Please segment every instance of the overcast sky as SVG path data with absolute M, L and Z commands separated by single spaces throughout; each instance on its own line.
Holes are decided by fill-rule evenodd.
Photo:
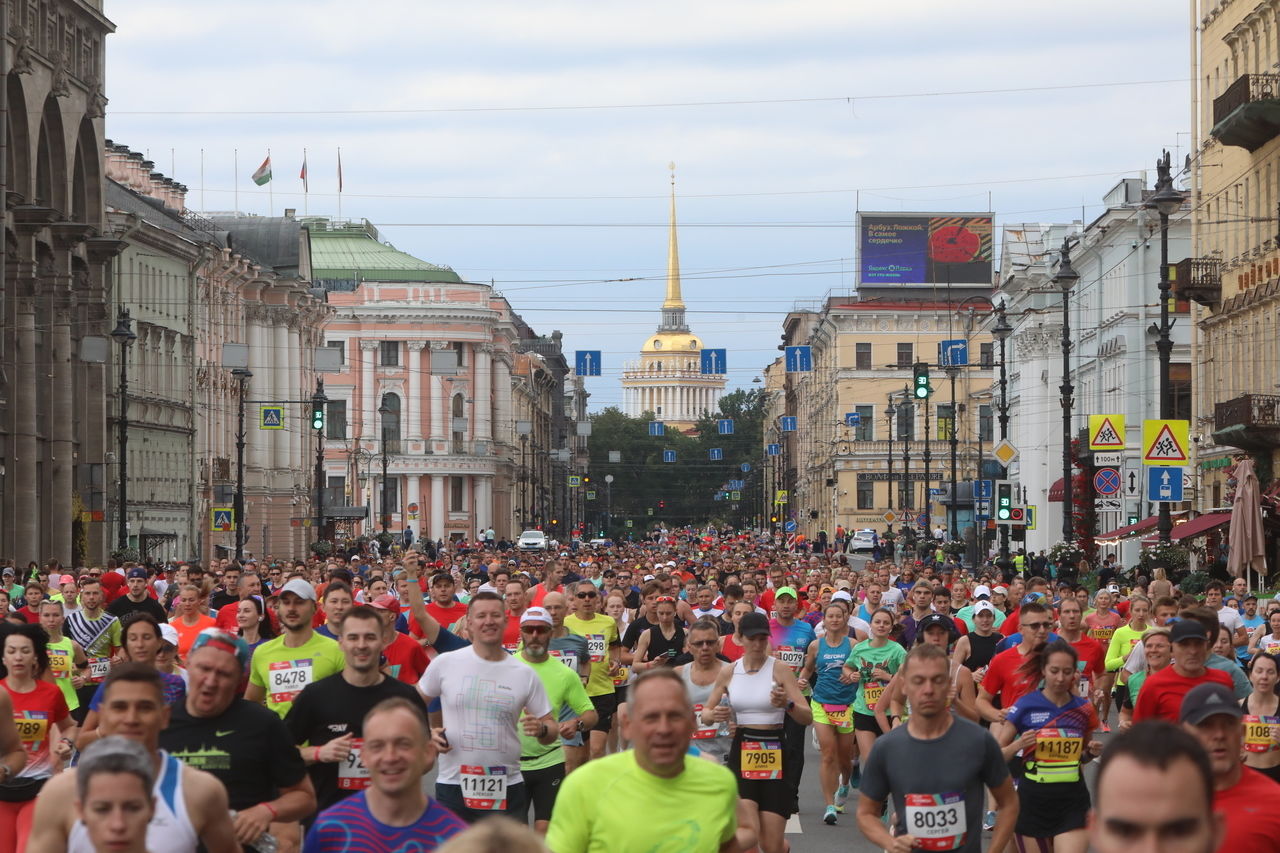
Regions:
M 119 29 L 107 42 L 108 138 L 149 154 L 159 170 L 189 185 L 191 208 L 224 211 L 236 206 L 233 151 L 239 150 L 238 208 L 255 214 L 304 207 L 299 171 L 305 146 L 310 170 L 309 213 L 337 215 L 336 149 L 342 147 L 344 218 L 368 218 L 395 247 L 496 286 L 539 333 L 562 329 L 567 350 L 602 349 L 606 375 L 589 380 L 593 410 L 621 403 L 620 371 L 656 326 L 665 280 L 668 161 L 676 162 L 681 256 L 690 325 L 707 345 L 729 348 L 730 387 L 745 386 L 774 358 L 785 311 L 853 286 L 856 210 L 993 210 L 999 223 L 1091 218 L 1114 181 L 1150 168 L 1163 145 L 1181 162 L 1189 141 L 1187 4 L 1165 0 L 1078 0 L 1068 3 L 918 0 L 606 2 L 347 2 L 107 0 L 107 13 Z M 248 180 L 270 148 L 275 169 L 271 195 Z

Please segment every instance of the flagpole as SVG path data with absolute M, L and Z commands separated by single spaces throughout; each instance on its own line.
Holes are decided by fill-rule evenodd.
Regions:
M 303 176 L 304 192 L 304 216 L 308 215 L 308 175 L 306 174 L 307 170 L 307 150 L 304 146 Z
M 202 211 L 207 210 L 205 203 L 205 189 L 204 166 L 204 149 L 200 148 L 200 206 Z
M 269 190 L 269 215 L 274 217 L 273 190 L 272 182 L 270 179 L 267 181 Z M 271 154 L 270 148 L 268 148 L 267 162 L 270 162 Z
M 237 214 L 239 213 L 238 196 L 238 149 L 233 149 L 233 160 L 234 182 L 233 180 L 234 191 L 233 208 Z
M 337 216 L 338 220 L 342 220 L 342 196 L 343 182 L 341 158 L 341 149 L 339 145 L 337 149 L 338 181 L 338 207 Z

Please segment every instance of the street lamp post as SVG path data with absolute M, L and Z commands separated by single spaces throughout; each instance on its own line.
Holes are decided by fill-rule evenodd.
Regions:
M 127 511 L 128 505 L 127 482 L 128 408 L 128 349 L 138 336 L 132 331 L 130 314 L 127 309 L 121 308 L 118 317 L 118 324 L 110 334 L 120 345 L 118 444 L 119 461 L 118 466 L 119 479 L 117 529 L 117 548 L 123 550 L 128 548 L 128 530 Z
M 950 486 L 949 508 L 950 522 L 949 526 L 951 541 L 959 541 L 957 492 L 958 412 L 956 396 L 956 381 L 959 374 L 959 366 L 947 366 L 943 370 L 949 379 L 951 399 L 951 416 L 949 426 Z
M 316 390 L 312 396 L 312 428 L 316 434 L 317 442 L 314 477 L 315 481 L 315 516 L 312 523 L 316 528 L 317 541 L 324 539 L 325 527 L 324 493 L 325 483 L 324 455 L 325 447 L 325 426 L 324 409 L 328 401 L 324 391 L 323 378 L 317 378 Z
M 615 478 L 613 474 L 606 474 L 604 478 L 606 486 L 606 509 L 605 518 L 606 522 L 604 527 L 607 537 L 612 529 L 611 504 L 611 485 Z
M 1160 269 L 1159 286 L 1160 316 L 1156 344 L 1159 360 L 1159 415 L 1161 419 L 1173 418 L 1173 403 L 1170 378 L 1170 361 L 1173 344 L 1170 334 L 1173 324 L 1169 316 L 1169 303 L 1171 291 L 1168 251 L 1169 246 L 1168 229 L 1170 216 L 1181 208 L 1184 196 L 1172 187 L 1170 153 L 1166 150 L 1157 162 L 1157 178 L 1155 192 L 1145 203 L 1145 207 L 1158 215 L 1160 226 Z M 1162 501 L 1159 505 L 1157 529 L 1159 544 L 1170 544 L 1172 527 L 1170 502 Z
M 999 383 L 1000 393 L 998 407 L 998 418 L 1000 437 L 1002 441 L 1007 440 L 1009 421 L 1007 391 L 1006 352 L 1006 342 L 1011 335 L 1013 330 L 1007 319 L 1005 303 L 1002 299 L 997 309 L 997 321 L 991 333 L 999 344 Z M 1000 525 L 1000 545 L 999 554 L 1002 570 L 1009 559 L 1009 525 Z M 1007 478 L 1008 473 L 1006 467 L 1002 472 L 1002 478 Z
M 530 520 L 530 513 L 529 490 L 531 475 L 527 456 L 529 439 L 532 432 L 533 425 L 531 421 L 518 419 L 515 423 L 515 430 L 519 437 L 521 448 L 521 499 L 520 522 L 522 531 L 531 527 Z
M 903 469 L 901 489 L 899 497 L 900 510 L 909 510 L 914 508 L 914 503 L 910 480 L 910 455 L 911 433 L 914 427 L 914 416 L 908 429 L 903 431 L 901 436 L 903 443 Z M 914 413 L 914 402 L 911 397 L 909 387 L 904 387 L 904 396 L 903 401 L 899 408 L 900 413 L 904 407 L 910 406 L 909 412 Z
M 381 527 L 383 535 L 389 533 L 390 509 L 390 504 L 388 488 L 388 438 L 387 419 L 394 412 L 384 399 L 378 410 L 381 420 L 381 520 Z
M 893 495 L 895 485 L 893 471 L 893 442 L 896 425 L 895 418 L 897 410 L 894 404 L 892 392 L 887 397 L 886 417 L 888 427 L 887 480 L 888 502 L 888 509 L 892 510 L 896 507 Z M 892 525 L 889 525 L 889 530 L 892 530 Z
M 243 560 L 243 554 L 245 537 L 244 532 L 244 463 L 246 434 L 245 429 L 245 398 L 247 381 L 253 376 L 252 372 L 246 368 L 234 368 L 231 372 L 238 381 L 238 398 L 236 444 L 237 460 L 236 489 L 233 510 L 233 521 L 235 528 L 235 557 L 238 562 Z
M 1069 295 L 1079 276 L 1071 266 L 1069 240 L 1064 238 L 1058 270 L 1052 280 L 1062 291 L 1062 382 L 1060 386 L 1062 414 L 1062 463 L 1064 490 L 1063 495 L 1063 518 L 1062 529 L 1064 542 L 1070 543 L 1074 540 L 1072 467 L 1071 454 L 1073 394 L 1074 388 L 1070 373 L 1070 355 L 1071 349 L 1069 311 Z

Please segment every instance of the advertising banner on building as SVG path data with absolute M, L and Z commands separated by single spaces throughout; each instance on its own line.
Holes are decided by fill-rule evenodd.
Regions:
M 860 285 L 896 285 L 983 284 L 992 284 L 993 232 L 992 215 L 983 213 L 966 214 L 918 213 L 860 213 L 858 217 Z

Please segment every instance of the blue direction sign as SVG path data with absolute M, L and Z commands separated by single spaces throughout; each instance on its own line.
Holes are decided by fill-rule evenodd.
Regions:
M 796 531 L 798 526 L 796 521 L 792 520 L 787 520 L 784 524 L 784 532 L 791 533 Z
M 727 349 L 720 348 L 718 349 L 703 349 L 701 353 L 700 370 L 701 374 L 719 375 L 726 373 L 727 355 Z
M 745 462 L 740 464 L 740 470 L 744 473 L 748 473 L 751 469 L 751 465 Z
M 768 444 L 766 448 L 766 452 L 768 456 L 779 456 L 781 453 L 781 444 Z
M 731 490 L 740 490 L 744 488 L 744 481 L 739 479 L 735 479 L 728 482 L 728 488 Z
M 950 339 L 939 341 L 939 364 L 944 367 L 968 366 L 967 343 L 966 339 Z
M 857 412 L 850 412 L 845 414 L 844 418 L 844 422 L 847 427 L 856 427 L 860 425 L 861 421 L 861 415 Z
M 1148 466 L 1148 483 L 1147 500 L 1154 502 L 1178 502 L 1183 500 L 1183 482 L 1184 468 L 1180 466 Z
M 601 376 L 601 351 L 595 350 L 575 351 L 575 372 L 580 376 Z
M 992 480 L 979 480 L 975 482 L 975 489 L 977 500 L 991 500 L 992 496 Z
M 796 416 L 783 416 L 779 418 L 781 431 L 786 432 L 795 431 L 797 430 L 798 420 Z
M 717 429 L 719 434 L 724 435 L 730 435 L 734 434 L 734 419 L 719 419 L 717 422 Z
M 708 451 L 710 461 L 723 461 L 723 452 L 721 448 L 710 448 Z
M 674 463 L 676 460 L 676 450 L 663 450 L 663 463 Z
M 1118 470 L 1114 468 L 1102 468 L 1095 473 L 1094 482 L 1094 489 L 1098 495 L 1108 497 L 1118 494 L 1121 488 L 1121 478 Z
M 648 435 L 653 436 L 665 436 L 665 425 L 663 422 L 653 421 L 649 423 Z
M 796 372 L 812 372 L 812 365 L 811 346 L 789 346 L 784 349 L 785 357 L 785 371 L 789 373 Z

